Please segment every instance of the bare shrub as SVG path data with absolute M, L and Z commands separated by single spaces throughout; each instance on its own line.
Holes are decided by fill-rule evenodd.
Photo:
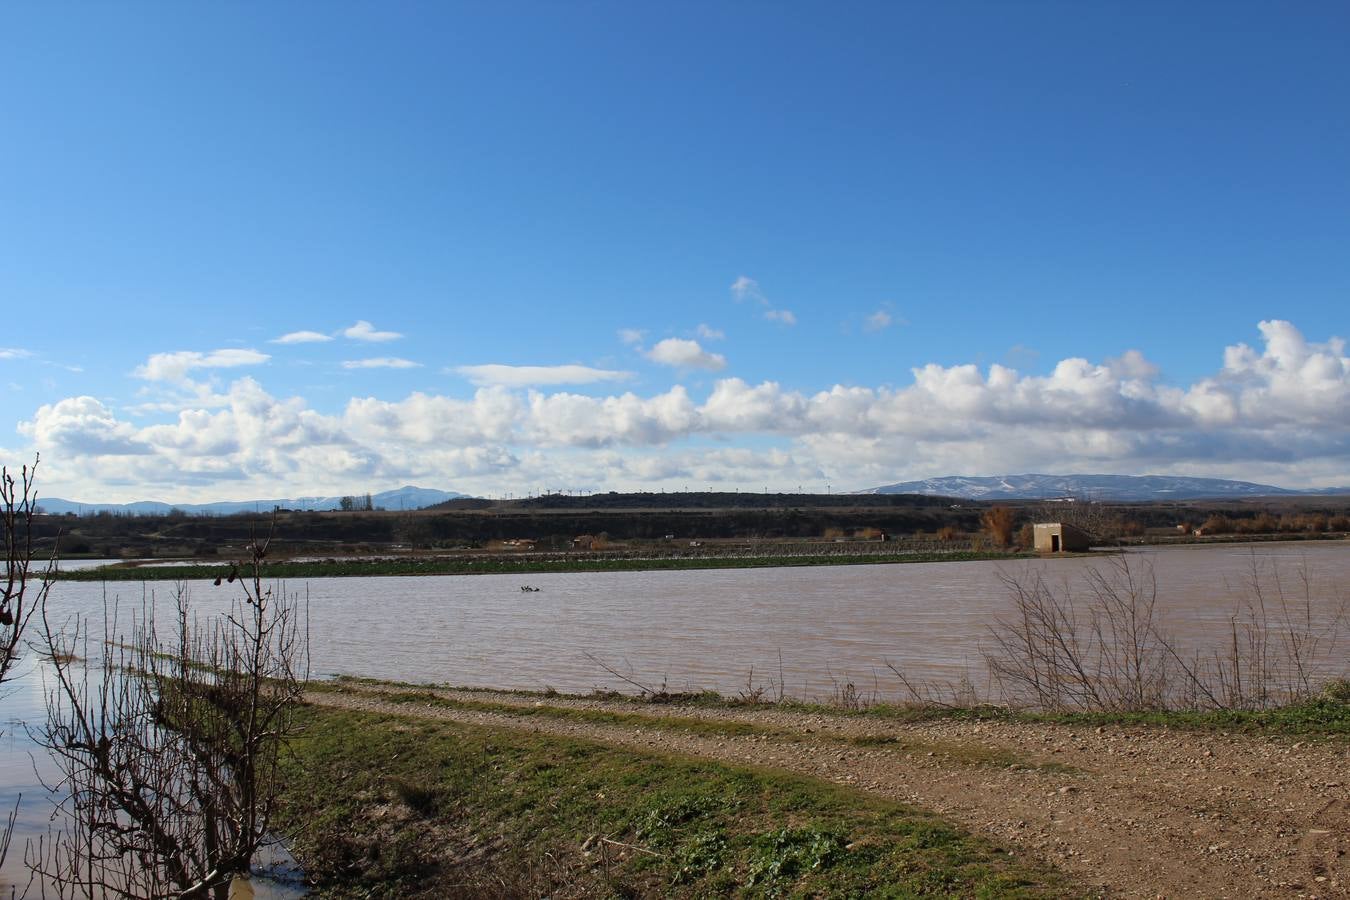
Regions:
M 1157 639 L 1154 618 L 1158 590 L 1150 569 L 1142 574 L 1125 556 L 1118 556 L 1105 571 L 1094 568 L 1087 572 L 1086 593 L 1079 595 L 1068 584 L 1053 590 L 1039 571 L 1020 576 L 1001 575 L 1013 601 L 1013 616 L 998 620 L 992 630 L 993 645 L 986 658 L 991 673 L 1009 700 L 1043 709 L 1127 710 L 1154 707 L 1162 700 L 1168 654 Z
M 1180 708 L 1260 709 L 1311 699 L 1346 661 L 1338 642 L 1346 617 L 1346 601 L 1317 596 L 1305 564 L 1291 585 L 1274 564 L 1264 568 L 1253 553 L 1240 598 L 1223 632 L 1208 636 L 1208 646 L 1186 650 L 1165 628 L 1159 613 L 1157 584 L 1151 567 L 1123 555 L 1086 572 L 1081 586 L 1048 584 L 1039 570 L 1002 576 L 1012 601 L 1012 613 L 995 621 L 985 656 L 989 670 L 1005 702 L 1047 710 L 1123 711 Z
M 50 588 L 51 561 L 39 572 L 34 572 L 33 520 L 37 510 L 35 479 L 38 461 L 31 466 L 23 465 L 18 482 L 6 467 L 0 467 L 0 527 L 3 531 L 4 551 L 4 570 L 0 596 L 0 686 L 9 679 L 13 668 L 21 659 L 24 632 L 34 610 L 42 604 Z
M 1273 562 L 1266 564 L 1253 552 L 1248 558 L 1248 568 L 1240 585 L 1242 599 L 1230 616 L 1226 635 L 1219 645 L 1202 654 L 1192 654 L 1188 659 L 1174 653 L 1187 685 L 1210 706 L 1233 709 L 1258 709 L 1307 700 L 1318 694 L 1326 680 L 1347 674 L 1344 650 L 1339 646 L 1347 618 L 1347 599 L 1317 595 L 1306 559 L 1295 569 L 1292 579 Z
M 15 666 L 21 661 L 25 631 L 35 609 L 44 604 L 51 585 L 50 577 L 56 557 L 54 553 L 40 572 L 34 570 L 33 519 L 37 512 L 36 471 L 39 462 L 36 458 L 32 466 L 23 465 L 17 482 L 7 467 L 0 467 L 0 528 L 3 532 L 4 554 L 4 570 L 0 584 L 0 689 L 12 678 Z M 6 859 L 18 811 L 18 801 L 0 828 L 0 864 Z
M 307 676 L 305 629 L 298 602 L 263 588 L 259 572 L 267 542 L 251 545 L 251 576 L 237 580 L 242 592 L 228 613 L 201 623 L 192 616 L 186 585 L 177 587 L 175 628 L 168 642 L 158 636 L 152 599 L 125 639 L 119 631 L 115 606 L 105 617 L 101 668 L 77 673 L 77 657 L 90 658 L 90 636 L 77 622 L 72 633 L 58 633 L 43 610 L 44 630 L 58 683 L 48 700 L 48 722 L 38 735 L 61 769 L 60 824 L 49 840 L 29 849 L 29 865 L 63 897 L 225 898 L 236 875 L 247 873 L 252 858 L 266 839 L 276 794 L 278 754 L 292 726 L 292 710 Z
M 979 693 L 969 675 L 969 671 L 964 671 L 958 680 L 920 680 L 912 677 L 897 663 L 887 660 L 885 666 L 899 681 L 903 691 L 901 698 L 906 705 L 922 709 L 963 709 L 976 707 L 982 703 Z

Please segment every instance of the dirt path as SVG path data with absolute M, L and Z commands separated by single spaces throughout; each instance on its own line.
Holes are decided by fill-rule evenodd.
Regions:
M 639 705 L 574 698 L 538 698 L 507 694 L 437 690 L 437 696 L 462 703 L 503 705 L 521 709 L 521 714 L 392 701 L 387 694 L 406 690 L 364 684 L 347 692 L 313 691 L 306 698 L 312 703 L 565 735 L 643 750 L 657 750 L 799 772 L 927 808 L 1015 850 L 1046 860 L 1113 897 L 1350 897 L 1350 743 L 1127 727 L 1087 728 L 1002 722 L 969 723 L 949 721 L 908 723 L 766 708 L 735 709 Z M 537 714 L 542 706 L 642 716 L 642 723 L 610 724 Z M 752 724 L 762 733 L 720 736 L 678 725 L 681 718 Z

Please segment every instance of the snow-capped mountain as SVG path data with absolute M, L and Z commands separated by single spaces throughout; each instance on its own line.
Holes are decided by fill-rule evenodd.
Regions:
M 1045 499 L 1071 497 L 1098 500 L 1128 501 L 1177 499 L 1181 500 L 1312 494 L 1347 493 L 1346 487 L 1302 491 L 1249 482 L 1220 479 L 1177 476 L 1065 475 L 1022 474 L 994 476 L 950 476 L 886 485 L 859 492 L 877 494 L 913 494 L 947 496 L 976 500 Z

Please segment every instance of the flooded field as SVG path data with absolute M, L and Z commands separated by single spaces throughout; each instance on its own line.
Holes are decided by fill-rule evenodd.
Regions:
M 744 688 L 752 667 L 757 686 L 782 678 L 793 696 L 825 699 L 851 680 L 864 695 L 900 696 L 900 685 L 886 665 L 893 662 L 914 679 L 951 681 L 965 676 L 985 688 L 983 657 L 992 621 L 1010 610 L 1005 578 L 1040 572 L 1051 584 L 1080 583 L 1087 569 L 1111 564 L 1104 554 L 1101 558 L 735 570 L 317 579 L 284 587 L 309 609 L 313 676 L 346 674 L 420 682 L 574 692 L 603 688 L 633 689 L 605 671 L 596 659 L 648 686 L 679 690 L 715 689 L 733 695 Z M 1280 581 L 1288 595 L 1302 597 L 1304 573 L 1312 585 L 1316 617 L 1330 616 L 1350 588 L 1350 541 L 1291 544 L 1183 546 L 1129 551 L 1129 565 L 1156 573 L 1160 614 L 1168 631 L 1189 647 L 1210 647 L 1246 598 L 1253 571 Z M 33 772 L 46 767 L 24 731 L 42 716 L 43 671 L 31 663 L 5 696 L 0 756 L 0 807 L 12 808 L 17 792 L 25 793 L 15 845 L 4 874 L 18 877 L 24 839 L 45 832 L 50 806 Z M 149 603 L 170 611 L 174 586 L 59 582 L 50 596 L 56 620 L 80 615 L 100 626 L 106 603 L 126 624 Z M 220 612 L 237 594 L 237 587 L 195 581 L 187 586 L 199 616 Z
M 587 653 L 645 681 L 667 681 L 670 690 L 713 689 L 735 693 L 751 670 L 777 678 L 779 663 L 792 694 L 826 694 L 835 680 L 868 681 L 892 661 L 919 679 L 977 677 L 990 622 L 1009 608 L 1003 577 L 1041 571 L 1050 582 L 1077 582 L 1089 567 L 1107 565 L 1107 559 L 1076 559 L 732 570 L 314 579 L 284 586 L 309 606 L 313 674 L 341 674 L 495 687 L 576 691 L 619 686 Z M 1288 592 L 1301 593 L 1300 571 L 1307 571 L 1318 597 L 1344 597 L 1350 580 L 1350 541 L 1144 548 L 1127 553 L 1132 566 L 1151 566 L 1158 577 L 1160 615 L 1180 640 L 1202 642 L 1228 619 L 1245 596 L 1254 565 L 1267 576 L 1277 572 Z M 128 617 L 148 598 L 169 604 L 173 586 L 62 582 L 53 591 L 53 605 L 64 614 L 101 617 L 106 597 Z M 189 584 L 194 606 L 202 613 L 223 609 L 235 592 L 229 585 Z

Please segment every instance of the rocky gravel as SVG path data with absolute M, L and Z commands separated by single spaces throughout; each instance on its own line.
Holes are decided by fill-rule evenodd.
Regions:
M 570 697 L 538 697 L 476 691 L 436 690 L 446 700 L 521 708 L 520 714 L 390 700 L 408 689 L 364 684 L 342 692 L 312 691 L 307 699 L 312 703 L 576 737 L 622 746 L 788 770 L 825 779 L 932 810 L 1011 849 L 1054 864 L 1096 893 L 1125 897 L 1350 897 L 1350 741 L 1272 737 L 1136 726 L 1087 727 L 1016 722 L 939 720 L 913 723 L 784 708 L 648 705 Z M 616 724 L 525 714 L 540 706 L 641 716 L 640 724 Z M 672 719 L 720 720 L 758 725 L 761 733 L 726 735 L 693 732 Z

